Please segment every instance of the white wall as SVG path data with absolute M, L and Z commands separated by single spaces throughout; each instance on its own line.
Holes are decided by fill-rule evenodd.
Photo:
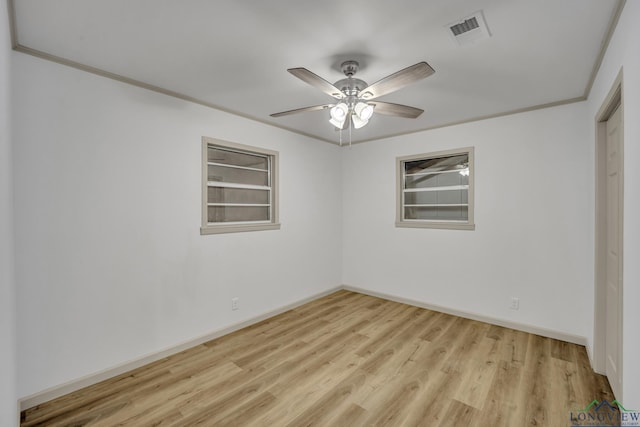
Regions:
M 11 46 L 7 12 L 6 7 L 0 7 L 0 425 L 5 426 L 16 425 L 18 420 L 15 370 L 16 366 L 15 361 L 15 289 L 13 273 L 13 239 L 12 212 L 13 208 L 11 174 L 10 86 L 10 64 Z
M 586 103 L 574 104 L 486 120 L 358 145 L 345 152 L 343 179 L 344 239 L 343 282 L 348 285 L 466 312 L 584 337 L 591 335 L 593 296 L 593 203 L 593 149 L 585 123 Z M 431 152 L 468 146 L 475 146 L 475 231 L 398 228 L 394 227 L 396 198 L 395 157 Z M 520 297 L 520 310 L 509 309 L 510 297 Z
M 262 124 L 24 55 L 15 54 L 13 61 L 15 151 L 14 156 L 16 251 L 16 273 L 18 304 L 19 395 L 23 397 L 203 335 L 338 286 L 341 267 L 341 161 L 339 148 Z M 281 230 L 201 236 L 201 139 L 203 135 L 280 151 L 280 210 Z M 240 297 L 240 310 L 231 312 L 231 297 Z
M 588 119 L 591 132 L 589 140 L 595 142 L 594 125 L 595 117 L 621 68 L 623 69 L 624 135 L 624 225 L 623 308 L 623 400 L 625 407 L 640 408 L 640 340 L 638 340 L 638 325 L 640 325 L 640 313 L 637 306 L 640 301 L 640 236 L 640 170 L 636 165 L 636 160 L 640 162 L 640 120 L 640 55 L 638 51 L 638 40 L 640 40 L 640 28 L 635 24 L 640 17 L 640 1 L 627 1 L 588 100 Z
M 10 69 L 11 43 L 9 39 L 9 23 L 6 6 L 0 8 L 0 425 L 5 426 L 18 425 L 18 419 L 16 385 L 16 339 L 15 316 L 15 286 L 13 272 L 13 223 L 12 219 L 13 203 L 13 194 L 11 182 L 11 109 L 10 104 L 11 94 Z

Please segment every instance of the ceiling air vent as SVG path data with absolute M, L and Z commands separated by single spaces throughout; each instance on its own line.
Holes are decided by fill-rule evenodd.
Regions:
M 472 19 L 468 19 L 461 23 L 451 26 L 450 29 L 454 36 L 458 36 L 469 31 L 471 31 L 479 27 L 476 16 L 471 18 Z
M 476 43 L 478 41 L 490 37 L 491 35 L 486 24 L 482 11 L 478 11 L 472 15 L 451 23 L 447 25 L 451 37 L 458 45 L 463 46 Z

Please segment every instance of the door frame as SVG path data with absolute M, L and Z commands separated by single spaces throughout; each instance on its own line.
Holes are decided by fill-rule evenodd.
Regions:
M 595 371 L 601 374 L 605 374 L 606 368 L 606 320 L 607 316 L 606 303 L 606 238 L 607 234 L 606 201 L 607 175 L 606 171 L 607 161 L 607 121 L 618 107 L 621 111 L 621 137 L 619 174 L 620 178 L 620 190 L 622 195 L 619 199 L 619 219 L 620 229 L 619 250 L 620 257 L 619 266 L 620 270 L 619 307 L 619 326 L 623 328 L 622 316 L 623 304 L 623 243 L 624 169 L 624 125 L 623 69 L 621 69 L 595 117 L 595 221 L 594 286 L 595 290 L 594 299 L 594 334 L 593 367 Z M 622 342 L 620 342 L 620 362 L 619 366 L 621 378 L 623 373 Z M 623 396 L 616 396 L 616 399 L 621 400 Z

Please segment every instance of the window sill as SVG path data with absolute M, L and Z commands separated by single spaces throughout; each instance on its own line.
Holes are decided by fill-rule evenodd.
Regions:
M 232 224 L 226 225 L 224 224 L 200 227 L 200 235 L 221 234 L 226 233 L 249 232 L 253 231 L 276 230 L 280 229 L 281 226 L 280 223 L 266 223 L 262 224 L 248 224 L 244 225 L 240 224 Z
M 466 230 L 475 230 L 475 224 L 471 223 L 466 223 L 462 222 L 458 223 L 454 222 L 424 221 L 405 222 L 395 222 L 396 227 L 403 228 L 424 228 L 443 229 Z

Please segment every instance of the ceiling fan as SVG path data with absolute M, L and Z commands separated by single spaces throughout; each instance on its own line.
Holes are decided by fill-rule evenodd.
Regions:
M 436 71 L 425 62 L 420 62 L 390 75 L 370 85 L 364 81 L 353 76 L 358 72 L 359 62 L 351 60 L 342 63 L 341 68 L 346 77 L 332 84 L 305 68 L 293 68 L 286 70 L 303 81 L 313 86 L 336 99 L 336 103 L 325 104 L 295 109 L 271 114 L 272 117 L 277 117 L 311 111 L 330 109 L 330 123 L 340 130 L 350 128 L 351 124 L 356 129 L 360 128 L 367 124 L 374 111 L 381 114 L 392 116 L 410 118 L 416 118 L 423 113 L 422 109 L 409 106 L 372 100 L 400 89 L 410 84 L 430 76 Z

